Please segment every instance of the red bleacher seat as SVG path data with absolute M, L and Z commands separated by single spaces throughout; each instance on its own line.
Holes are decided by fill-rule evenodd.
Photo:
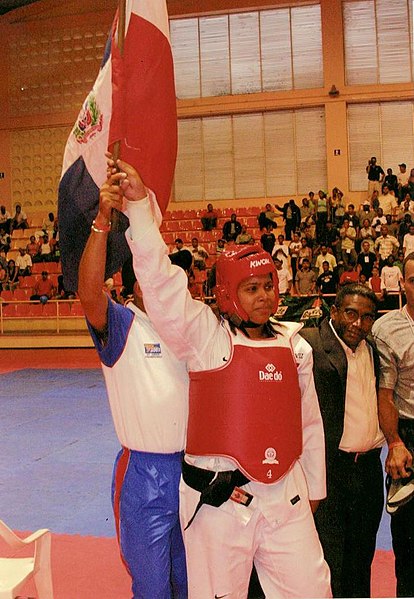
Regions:
M 2 300 L 6 301 L 15 299 L 14 296 L 13 291 L 11 290 L 3 290 L 0 295 Z
M 28 315 L 32 317 L 41 317 L 43 314 L 43 305 L 39 303 L 32 303 L 28 304 L 20 304 L 23 306 L 28 306 Z
M 11 244 L 10 246 L 12 250 L 17 250 L 24 245 L 19 239 L 12 238 L 11 240 Z
M 192 230 L 198 231 L 202 229 L 202 225 L 200 220 L 195 219 L 191 221 L 191 226 Z
M 57 311 L 56 302 L 48 302 L 43 306 L 43 310 L 42 314 L 43 316 L 52 317 L 56 317 L 57 313 Z
M 61 266 L 59 262 L 36 262 L 35 264 L 34 262 L 32 269 L 32 273 L 36 274 L 40 274 L 44 271 L 48 272 L 50 274 L 60 274 L 61 270 Z
M 182 231 L 188 231 L 191 227 L 188 226 L 188 221 L 183 220 L 180 220 L 176 221 L 171 221 L 171 226 L 169 229 L 170 232 L 174 231 L 175 232 L 179 233 Z
M 176 238 L 176 236 L 171 232 L 166 232 L 162 234 L 164 241 L 167 245 L 172 244 L 173 244 Z
M 28 303 L 22 303 L 20 304 L 15 304 L 15 315 L 18 317 L 22 317 L 27 318 L 31 316 L 32 316 L 31 309 L 31 305 Z
M 192 219 L 197 218 L 197 211 L 193 209 L 189 209 L 184 211 L 184 218 L 187 219 Z
M 248 227 L 257 227 L 258 225 L 257 217 L 252 216 L 248 216 L 246 219 L 246 223 Z
M 53 286 L 54 285 L 56 289 L 58 285 L 58 274 L 49 274 L 49 279 L 53 282 Z
M 15 317 L 16 315 L 16 304 L 8 304 L 2 306 L 2 311 L 3 317 L 7 318 L 10 317 Z
M 16 288 L 14 292 L 14 299 L 20 301 L 24 301 L 29 299 L 28 297 L 28 293 L 26 288 Z
M 168 232 L 175 232 L 179 230 L 179 229 L 178 225 L 176 221 L 165 221 L 164 226 L 165 224 L 165 231 Z
M 36 280 L 36 276 L 34 275 L 30 275 L 28 276 L 19 278 L 19 287 L 22 288 L 32 288 L 35 284 Z
M 214 240 L 214 238 L 212 234 L 212 231 L 200 231 L 197 236 L 201 242 L 206 243 L 207 243 Z
M 69 303 L 63 302 L 58 302 L 58 306 L 59 314 L 60 317 L 64 317 L 71 316 L 71 307 Z
M 74 316 L 84 316 L 84 312 L 82 307 L 80 303 L 76 302 L 77 303 L 73 303 L 71 309 L 71 315 Z
M 45 267 L 45 263 L 41 262 L 37 262 L 33 264 L 32 271 L 33 274 L 41 274 L 42 271 L 46 270 Z
M 253 216 L 257 217 L 259 215 L 260 211 L 261 210 L 257 207 L 253 207 L 255 206 L 251 207 L 247 207 L 245 208 L 247 217 L 248 216 Z
M 28 219 L 29 221 L 30 227 L 39 229 L 43 223 L 43 215 L 39 214 L 32 214 L 30 218 Z
M 234 210 L 238 217 L 244 217 L 248 215 L 247 208 L 245 207 L 239 207 Z

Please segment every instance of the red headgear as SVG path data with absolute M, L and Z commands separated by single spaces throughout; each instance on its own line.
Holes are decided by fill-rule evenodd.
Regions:
M 257 245 L 248 246 L 235 247 L 222 253 L 217 260 L 216 265 L 216 284 L 215 293 L 217 302 L 220 312 L 228 314 L 230 317 L 236 315 L 243 321 L 248 322 L 249 316 L 242 307 L 239 300 L 237 291 L 240 283 L 247 278 L 259 275 L 264 275 L 271 274 L 274 285 L 275 296 L 274 307 L 274 313 L 277 309 L 279 297 L 278 290 L 278 275 L 272 259 L 269 253 L 263 250 L 261 246 Z

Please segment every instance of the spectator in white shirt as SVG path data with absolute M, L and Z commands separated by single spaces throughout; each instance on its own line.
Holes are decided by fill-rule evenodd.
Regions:
M 395 259 L 393 255 L 389 255 L 386 262 L 381 271 L 381 279 L 384 285 L 384 289 L 388 292 L 399 292 L 401 283 L 403 279 L 401 271 L 394 263 Z
M 285 295 L 290 294 L 292 283 L 292 276 L 290 272 L 283 264 L 282 260 L 278 257 L 274 259 L 274 263 L 277 271 L 278 277 L 278 285 L 279 295 Z
M 321 245 L 321 252 L 316 259 L 315 266 L 318 270 L 318 276 L 324 272 L 323 265 L 323 261 L 327 261 L 329 265 L 329 270 L 333 272 L 337 264 L 336 259 L 333 254 L 329 253 L 326 245 Z
M 383 208 L 379 207 L 376 212 L 376 216 L 374 216 L 372 223 L 372 225 L 377 235 L 378 236 L 381 232 L 381 226 L 387 222 L 384 213 Z
M 32 260 L 29 254 L 27 253 L 25 248 L 19 248 L 19 255 L 16 259 L 16 265 L 19 269 L 19 276 L 27 276 L 31 275 L 32 265 Z
M 206 260 L 208 257 L 208 253 L 203 247 L 199 245 L 198 238 L 194 237 L 192 240 L 192 246 L 193 247 L 189 248 L 192 254 L 193 258 L 193 262 L 194 268 L 201 270 L 206 270 Z
M 397 173 L 398 189 L 398 193 L 401 200 L 405 196 L 407 185 L 408 187 L 408 180 L 409 174 L 408 176 L 406 165 L 405 163 L 398 164 L 399 168 L 399 172 Z
M 414 224 L 409 225 L 409 231 L 408 233 L 404 235 L 403 242 L 403 247 L 404 255 L 407 256 L 411 253 L 414 252 Z
M 391 194 L 388 185 L 384 183 L 382 190 L 382 194 L 378 197 L 379 202 L 379 206 L 382 208 L 385 215 L 391 214 L 395 216 L 398 205 L 395 196 Z
M 390 255 L 387 259 L 386 264 L 382 267 L 381 274 L 381 281 L 384 292 L 384 308 L 388 310 L 392 310 L 399 307 L 399 299 L 400 301 L 399 293 L 401 289 L 403 278 L 400 268 L 394 264 L 395 259 L 393 255 Z
M 273 259 L 280 258 L 282 262 L 284 267 L 287 268 L 288 266 L 288 262 L 289 250 L 288 246 L 283 243 L 285 239 L 283 234 L 279 234 L 277 238 L 277 242 L 275 244 L 273 248 L 272 255 Z

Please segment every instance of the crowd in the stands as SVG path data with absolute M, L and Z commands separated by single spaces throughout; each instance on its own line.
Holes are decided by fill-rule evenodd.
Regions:
M 257 227 L 251 227 L 235 212 L 222 224 L 221 211 L 209 203 L 200 216 L 202 231 L 221 231 L 221 236 L 207 248 L 200 244 L 196 230 L 190 244 L 186 246 L 181 238 L 177 237 L 169 253 L 173 260 L 180 261 L 187 254 L 185 267 L 189 274 L 189 289 L 194 297 L 212 296 L 212 285 L 209 273 L 218 255 L 232 244 L 248 244 L 259 243 L 272 256 L 279 274 L 279 291 L 281 295 L 305 296 L 314 294 L 327 295 L 335 294 L 340 286 L 357 281 L 370 287 L 384 303 L 384 307 L 394 307 L 395 299 L 393 295 L 401 290 L 403 256 L 414 250 L 414 169 L 407 171 L 407 165 L 401 162 L 395 175 L 390 167 L 384 172 L 373 156 L 366 167 L 368 182 L 368 194 L 365 201 L 357 206 L 347 201 L 341 190 L 335 187 L 330 194 L 323 190 L 309 192 L 298 205 L 293 198 L 282 205 L 268 203 L 257 215 Z M 32 231 L 27 243 L 18 245 L 18 257 L 7 259 L 13 238 L 25 235 L 22 231 L 29 228 L 29 220 L 18 203 L 13 217 L 4 206 L 0 206 L 0 290 L 14 290 L 19 284 L 19 278 L 32 275 L 33 264 L 40 262 L 60 262 L 58 220 L 51 211 L 43 220 L 41 227 Z M 109 279 L 107 283 L 108 291 L 116 301 L 123 301 L 122 296 Z M 60 285 L 47 294 L 51 297 L 67 297 L 60 278 Z M 33 289 L 31 297 L 36 298 L 39 290 Z

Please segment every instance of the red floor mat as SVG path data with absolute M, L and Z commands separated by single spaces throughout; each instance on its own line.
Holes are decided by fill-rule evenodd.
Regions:
M 79 535 L 61 535 L 53 534 L 52 541 L 52 570 L 55 599 L 127 599 L 131 596 L 130 579 L 123 567 L 120 559 L 116 539 L 111 539 L 91 537 L 83 537 Z M 391 551 L 385 551 L 377 550 L 375 557 L 373 567 L 372 597 L 385 598 L 395 597 L 394 557 Z M 33 583 L 29 582 L 25 587 L 23 595 L 30 596 L 35 596 L 35 589 Z M 0 555 L 5 556 L 4 545 L 0 542 Z M 26 536 L 27 533 L 19 533 L 19 536 Z
M 116 539 L 85 537 L 78 535 L 60 535 L 52 534 L 52 572 L 54 591 L 54 599 L 127 599 L 131 597 L 131 588 L 130 579 L 121 562 Z M 36 597 L 34 582 L 29 581 L 21 592 L 21 596 Z M 11 552 L 7 552 L 7 546 L 0 541 L 1 556 L 9 556 Z M 24 538 L 29 533 L 17 533 Z M 30 555 L 30 551 L 19 555 Z
M 66 348 L 58 348 L 54 349 L 32 349 L 0 350 L 0 373 L 8 372 L 25 368 L 66 368 L 70 369 L 89 368 L 100 368 L 100 362 L 96 350 L 92 348 L 78 348 L 74 349 Z

